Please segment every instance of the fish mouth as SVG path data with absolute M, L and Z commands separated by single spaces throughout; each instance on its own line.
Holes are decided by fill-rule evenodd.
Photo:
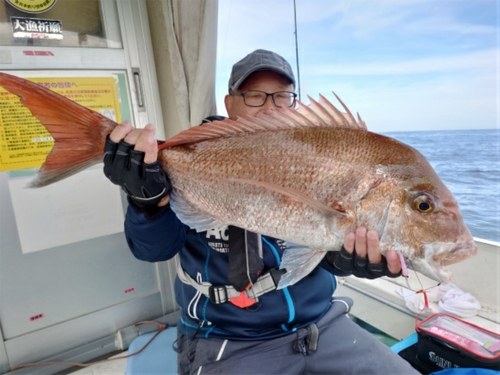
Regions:
M 476 255 L 477 253 L 477 247 L 473 240 L 456 243 L 432 243 L 424 244 L 425 250 L 425 262 L 422 258 L 422 262 L 416 270 L 433 279 L 440 282 L 447 283 L 451 280 L 452 274 L 446 267 L 447 266 L 464 260 Z
M 454 244 L 444 244 L 447 245 L 452 245 L 451 248 L 446 246 L 444 252 L 438 252 L 433 256 L 433 260 L 443 266 L 445 266 L 457 263 L 476 255 L 477 255 L 477 246 L 473 240 L 463 242 Z

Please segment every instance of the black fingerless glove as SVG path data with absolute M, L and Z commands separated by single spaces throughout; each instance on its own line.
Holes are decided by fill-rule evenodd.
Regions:
M 161 199 L 170 194 L 172 189 L 171 184 L 166 174 L 156 160 L 154 163 L 148 164 L 144 163 L 145 152 L 133 150 L 134 146 L 121 140 L 119 144 L 110 140 L 108 135 L 105 145 L 104 154 L 104 174 L 111 182 L 122 187 L 124 191 L 128 196 L 128 200 L 130 204 L 140 211 L 152 215 L 160 210 L 157 206 Z
M 378 277 L 387 276 L 393 278 L 401 276 L 401 272 L 394 274 L 390 272 L 387 266 L 386 258 L 383 255 L 381 263 L 375 264 L 370 264 L 367 257 L 365 258 L 360 258 L 354 251 L 352 255 L 346 251 L 343 245 L 340 251 L 329 251 L 326 256 L 328 264 L 342 272 L 348 272 L 357 277 L 371 279 L 380 278 Z

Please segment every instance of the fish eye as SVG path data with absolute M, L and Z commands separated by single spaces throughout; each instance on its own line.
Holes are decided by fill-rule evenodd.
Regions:
M 430 210 L 431 208 L 431 206 L 426 202 L 421 202 L 418 207 L 421 211 L 426 212 Z
M 416 197 L 414 201 L 416 209 L 421 212 L 424 213 L 429 213 L 435 210 L 435 204 L 432 198 L 426 195 L 421 195 L 417 197 Z

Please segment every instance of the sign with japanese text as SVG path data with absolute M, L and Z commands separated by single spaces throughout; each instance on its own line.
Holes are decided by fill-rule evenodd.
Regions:
M 17 9 L 29 13 L 41 13 L 46 11 L 53 7 L 57 0 L 6 0 L 8 3 Z
M 50 39 L 63 40 L 63 35 L 62 25 L 61 21 L 35 18 L 11 17 L 12 29 L 14 38 L 44 39 Z
M 0 171 L 15 170 L 40 167 L 53 147 L 54 141 L 50 134 L 28 109 L 21 104 L 19 98 L 0 87 Z M 52 90 L 64 96 L 117 122 L 121 122 L 120 109 L 116 81 L 113 77 L 104 77 L 100 78 L 29 78 L 29 80 Z

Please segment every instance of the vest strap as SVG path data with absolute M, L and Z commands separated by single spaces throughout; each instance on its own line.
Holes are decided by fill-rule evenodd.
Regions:
M 255 283 L 248 285 L 251 287 L 240 292 L 230 285 L 221 285 L 217 286 L 207 282 L 203 282 L 199 283 L 193 279 L 190 275 L 185 272 L 179 262 L 177 262 L 177 274 L 179 278 L 183 283 L 191 286 L 204 295 L 214 304 L 220 304 L 233 301 L 241 301 L 243 292 L 246 299 L 253 299 L 254 302 L 258 301 L 258 297 L 264 294 L 277 289 L 278 284 L 281 277 L 287 270 L 281 270 L 276 267 L 267 272 L 258 278 Z M 241 307 L 238 302 L 234 305 Z M 243 307 L 249 307 L 247 305 Z

